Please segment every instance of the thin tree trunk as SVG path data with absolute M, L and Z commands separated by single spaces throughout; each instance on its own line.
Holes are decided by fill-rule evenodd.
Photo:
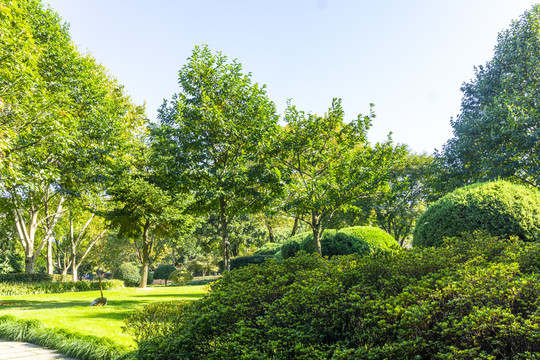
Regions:
M 320 223 L 320 215 L 318 215 L 314 212 L 312 212 L 312 222 L 313 238 L 316 252 L 322 255 L 321 241 L 322 231 L 323 230 Z
M 148 276 L 149 262 L 149 253 L 151 248 L 151 244 L 149 239 L 149 235 L 150 225 L 149 220 L 146 220 L 143 235 L 143 241 L 141 258 L 142 262 L 142 268 L 141 279 L 140 283 L 139 288 L 146 288 Z
M 227 225 L 226 207 L 227 205 L 225 200 L 222 196 L 220 199 L 220 220 L 222 236 L 223 256 L 224 264 L 224 268 L 226 271 L 230 271 L 230 242 L 229 242 Z
M 274 243 L 275 241 L 275 235 L 274 237 L 273 229 L 269 222 L 266 222 L 266 226 L 268 231 L 269 237 L 269 241 L 270 243 Z
M 299 218 L 297 217 L 295 217 L 293 226 L 291 234 L 291 237 L 295 235 L 297 231 L 299 223 Z

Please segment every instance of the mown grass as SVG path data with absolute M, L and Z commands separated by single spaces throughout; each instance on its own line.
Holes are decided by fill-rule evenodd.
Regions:
M 92 301 L 100 296 L 99 291 L 93 291 L 72 293 L 48 294 L 16 296 L 6 296 L 0 297 L 0 315 L 10 315 L 22 320 L 37 320 L 47 327 L 106 338 L 119 345 L 135 349 L 135 344 L 131 336 L 122 330 L 124 318 L 137 308 L 152 302 L 178 300 L 194 301 L 200 298 L 206 290 L 206 286 L 169 286 L 167 287 L 155 287 L 144 290 L 136 288 L 126 288 L 119 290 L 104 291 L 104 295 L 108 300 L 108 304 L 103 307 L 93 307 L 89 306 Z

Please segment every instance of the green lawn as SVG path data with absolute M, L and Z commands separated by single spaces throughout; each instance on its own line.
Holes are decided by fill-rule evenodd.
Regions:
M 119 290 L 104 291 L 104 295 L 108 300 L 108 304 L 103 307 L 92 307 L 88 305 L 100 295 L 99 291 L 17 296 L 6 296 L 0 297 L 0 315 L 10 314 L 20 319 L 37 319 L 48 327 L 61 328 L 85 334 L 109 338 L 119 344 L 131 347 L 135 345 L 130 335 L 122 332 L 123 319 L 131 312 L 142 305 L 158 301 L 183 300 L 191 301 L 200 298 L 205 291 L 206 286 L 171 286 L 167 287 L 155 287 L 144 290 L 136 288 L 127 288 Z

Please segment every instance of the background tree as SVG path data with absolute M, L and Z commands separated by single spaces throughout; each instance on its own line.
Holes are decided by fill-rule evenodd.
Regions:
M 321 255 L 320 239 L 323 232 L 337 210 L 347 210 L 353 207 L 353 202 L 359 198 L 373 196 L 388 180 L 388 171 L 402 157 L 403 147 L 393 147 L 391 140 L 371 147 L 366 136 L 374 114 L 366 116 L 359 115 L 356 119 L 347 124 L 343 120 L 344 113 L 339 99 L 334 99 L 332 105 L 323 117 L 298 111 L 294 106 L 289 106 L 286 111 L 285 120 L 286 124 L 277 143 L 281 151 L 278 162 L 283 169 L 287 183 L 287 199 L 285 207 L 291 216 L 296 217 L 310 226 L 317 251 Z
M 152 177 L 147 174 L 138 173 L 120 180 L 117 185 L 108 190 L 113 200 L 116 204 L 116 209 L 108 213 L 108 217 L 112 220 L 112 225 L 118 227 L 120 234 L 132 238 L 140 239 L 141 257 L 142 268 L 140 284 L 141 289 L 146 287 L 149 268 L 149 258 L 155 244 L 173 232 L 183 228 L 186 232 L 191 230 L 195 224 L 192 217 L 183 213 L 189 202 L 189 197 L 180 193 L 173 194 L 160 188 L 157 184 L 152 182 Z
M 24 30 L 24 35 L 35 53 L 27 71 L 25 66 L 12 69 L 13 75 L 1 65 L 2 71 L 11 75 L 2 80 L 2 124 L 15 124 L 17 131 L 8 132 L 10 143 L 4 147 L 3 164 L 0 170 L 1 203 L 4 211 L 12 213 L 21 245 L 25 252 L 25 272 L 32 273 L 38 256 L 46 247 L 48 272 L 52 274 L 52 240 L 55 227 L 65 210 L 65 202 L 68 197 L 87 191 L 95 191 L 103 181 L 124 159 L 144 119 L 144 109 L 133 104 L 113 78 L 89 56 L 81 55 L 71 41 L 66 25 L 62 24 L 57 14 L 43 6 L 40 1 L 27 0 L 18 2 L 10 2 L 7 7 L 2 6 L 2 15 L 11 24 L 17 19 L 24 22 L 14 26 Z M 8 50 L 8 58 L 14 61 L 24 62 L 27 46 L 18 41 L 6 39 L 14 47 Z M 8 36 L 17 36 L 17 31 L 6 32 Z M 23 75 L 16 74 L 19 69 Z
M 239 214 L 255 212 L 280 191 L 276 175 L 269 171 L 268 160 L 264 152 L 270 139 L 277 131 L 277 118 L 274 104 L 268 99 L 264 88 L 252 83 L 250 74 L 243 74 L 241 64 L 235 61 L 228 63 L 227 58 L 219 53 L 212 54 L 206 46 L 196 47 L 188 61 L 179 72 L 180 93 L 174 95 L 170 102 L 165 102 L 159 112 L 159 124 L 153 129 L 154 145 L 158 149 L 155 153 L 164 156 L 162 171 L 175 176 L 178 182 L 190 188 L 195 196 L 195 209 L 204 214 L 215 213 L 219 214 L 223 256 L 226 270 L 230 268 L 230 242 L 228 228 L 231 221 Z
M 519 20 L 513 22 L 509 29 L 502 31 L 499 35 L 492 60 L 475 69 L 475 78 L 462 86 L 463 96 L 460 113 L 452 124 L 454 135 L 445 145 L 442 152 L 437 155 L 437 161 L 440 166 L 440 183 L 446 186 L 446 191 L 471 183 L 499 178 L 504 178 L 538 187 L 540 183 L 540 89 L 540 16 L 540 5 L 536 5 L 530 10 L 525 12 Z

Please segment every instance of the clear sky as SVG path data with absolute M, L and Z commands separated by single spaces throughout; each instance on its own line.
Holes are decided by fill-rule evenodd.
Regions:
M 449 120 L 460 112 L 461 84 L 474 78 L 473 67 L 491 60 L 498 33 L 534 5 L 535 1 L 525 0 L 149 0 L 45 0 L 69 23 L 73 40 L 83 52 L 88 51 L 114 75 L 138 104 L 146 103 L 148 117 L 153 121 L 161 102 L 179 91 L 177 74 L 196 45 L 208 44 L 210 48 L 242 63 L 245 71 L 252 73 L 254 81 L 267 85 L 268 95 L 275 103 L 279 113 L 283 114 L 288 98 L 300 109 L 320 114 L 326 111 L 334 97 L 342 98 L 347 119 L 353 119 L 360 113 L 368 113 L 370 103 L 374 103 L 377 117 L 370 132 L 372 142 L 384 140 L 391 130 L 394 141 L 407 144 L 415 151 L 430 153 L 439 148 L 453 135 Z

